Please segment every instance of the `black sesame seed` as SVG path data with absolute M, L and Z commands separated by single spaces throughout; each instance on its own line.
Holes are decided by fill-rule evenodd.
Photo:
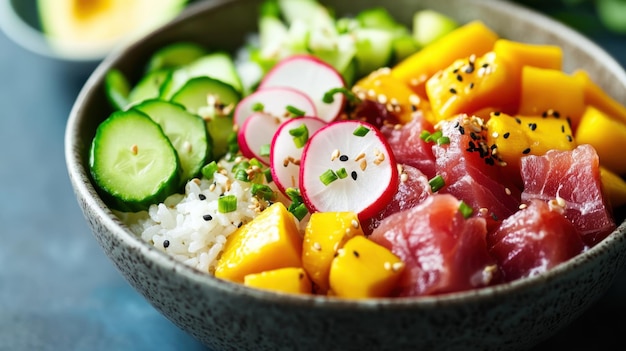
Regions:
M 464 135 L 465 134 L 465 130 L 463 126 L 459 126 L 458 128 L 461 135 Z
M 199 194 L 198 197 L 200 200 L 205 200 L 206 198 L 207 197 L 203 194 Z
M 205 221 L 209 221 L 213 219 L 213 217 L 209 214 L 205 214 L 204 216 L 203 214 L 203 218 Z
M 563 124 L 561 127 L 561 132 L 564 133 L 565 133 L 565 127 Z
M 477 133 L 471 132 L 470 131 L 470 135 L 471 139 L 476 140 L 480 139 L 479 138 L 476 134 Z
M 528 125 L 531 130 L 534 131 L 536 130 L 537 126 L 537 124 L 535 123 L 529 123 Z
M 461 75 L 457 75 L 456 77 L 457 81 L 461 82 L 463 81 L 463 77 Z
M 450 88 L 449 91 L 451 94 L 456 94 L 457 93 L 456 89 L 452 88 Z
M 504 139 L 508 139 L 510 135 L 510 134 L 511 133 L 507 132 L 503 134 Z
M 474 82 L 472 82 L 469 84 L 469 87 L 471 90 L 474 86 Z
M 468 146 L 469 144 L 469 148 L 468 151 L 474 151 L 476 148 L 475 143 L 473 141 L 469 141 Z
M 527 154 L 530 153 L 531 149 L 530 151 L 530 148 L 527 148 L 522 151 L 523 154 Z
M 494 159 L 490 158 L 485 158 L 485 163 L 488 165 L 493 166 L 495 163 Z
M 351 173 L 351 177 L 353 180 L 357 180 L 357 175 L 356 171 L 352 171 Z
M 243 222 L 239 222 L 237 226 L 237 228 L 240 228 L 243 224 Z
M 518 124 L 521 124 L 521 120 L 520 119 L 516 117 L 515 120 Z
M 499 111 L 495 111 L 493 114 L 496 116 L 500 116 L 501 114 L 501 112 Z
M 572 142 L 573 140 L 573 139 L 571 135 L 567 135 L 567 138 L 568 142 Z
M 561 117 L 560 116 L 560 113 L 557 111 L 553 111 L 552 115 L 557 118 Z
M 348 161 L 349 157 L 346 155 L 341 155 L 339 158 L 340 161 Z
M 358 251 L 354 250 L 353 251 L 353 255 L 358 258 L 359 256 L 359 255 Z
M 163 247 L 165 248 L 169 247 L 170 243 L 170 241 L 166 239 L 166 240 L 163 241 Z
M 470 64 L 466 67 L 465 72 L 466 73 L 470 74 L 473 73 L 475 68 L 472 62 L 470 62 Z

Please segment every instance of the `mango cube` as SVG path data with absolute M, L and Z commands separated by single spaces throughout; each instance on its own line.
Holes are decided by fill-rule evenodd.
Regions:
M 305 271 L 300 267 L 289 267 L 249 274 L 244 277 L 244 285 L 255 288 L 287 293 L 300 294 L 310 294 L 312 291 L 312 284 Z
M 216 265 L 215 277 L 242 283 L 246 275 L 286 267 L 302 267 L 302 240 L 294 217 L 281 202 L 276 202 L 266 209 L 251 221 L 245 224 L 229 236 L 225 244 L 223 252 Z
M 343 246 L 346 241 L 355 236 L 363 236 L 364 234 L 356 213 L 352 212 L 317 212 L 312 214 L 305 230 L 303 242 L 303 249 L 302 264 L 304 269 L 308 274 L 316 286 L 317 291 L 323 293 L 327 291 L 329 287 L 328 279 L 331 263 L 337 252 Z
M 394 254 L 386 248 L 368 239 L 364 236 L 355 236 L 347 242 L 332 261 L 329 278 L 331 290 L 333 294 L 340 297 L 361 299 L 366 298 L 384 297 L 389 296 L 397 284 L 405 266 L 403 262 Z

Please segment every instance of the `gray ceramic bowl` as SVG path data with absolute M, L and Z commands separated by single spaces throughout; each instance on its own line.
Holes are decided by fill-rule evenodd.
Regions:
M 112 53 L 93 73 L 79 95 L 67 124 L 66 139 L 66 156 L 69 175 L 81 208 L 103 250 L 127 280 L 172 322 L 215 350 L 444 350 L 517 350 L 526 349 L 553 335 L 560 329 L 577 318 L 609 288 L 626 259 L 626 223 L 622 223 L 608 238 L 587 252 L 545 274 L 496 287 L 435 297 L 358 301 L 302 296 L 288 296 L 250 289 L 238 284 L 221 281 L 179 263 L 135 236 L 118 220 L 97 195 L 88 173 L 88 148 L 97 126 L 110 112 L 103 89 L 103 79 L 107 70 L 115 66 L 135 78 L 139 76 L 144 63 L 154 50 L 173 41 L 191 40 L 217 48 L 234 49 L 242 44 L 244 36 L 255 29 L 257 1 L 220 1 L 197 2 L 178 19 L 153 33 L 126 50 Z M 358 9 L 385 4 L 395 17 L 409 24 L 413 11 L 422 8 L 432 8 L 448 14 L 463 22 L 479 18 L 504 37 L 522 41 L 557 44 L 564 49 L 565 70 L 583 67 L 616 99 L 626 103 L 626 73 L 610 56 L 584 37 L 543 16 L 504 1 L 452 0 L 338 1 L 324 1 L 342 14 L 354 14 Z

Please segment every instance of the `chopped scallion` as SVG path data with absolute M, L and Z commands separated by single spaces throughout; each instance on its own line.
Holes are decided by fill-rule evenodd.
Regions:
M 432 192 L 436 192 L 442 188 L 444 185 L 445 187 L 445 182 L 444 178 L 440 175 L 437 175 L 429 180 L 429 185 L 431 186 Z
M 463 201 L 460 201 L 459 210 L 463 215 L 466 219 L 470 217 L 472 215 L 473 211 L 473 210 L 470 205 L 469 205 Z
M 227 213 L 232 212 L 237 210 L 237 197 L 234 195 L 227 195 L 220 197 L 218 200 L 218 211 L 221 213 Z
M 264 156 L 269 156 L 270 154 L 270 144 L 265 144 L 261 146 L 259 151 L 259 155 Z
M 345 168 L 341 168 L 337 170 L 336 173 L 339 179 L 343 179 L 347 177 L 347 172 Z
M 361 137 L 365 136 L 370 130 L 370 129 L 362 125 L 360 125 L 353 131 L 353 135 Z
M 324 94 L 322 100 L 325 103 L 329 104 L 333 102 L 334 102 L 334 94 L 339 93 L 341 93 L 345 95 L 347 99 L 351 102 L 359 102 L 360 100 L 350 89 L 343 87 L 339 87 L 341 88 L 335 88 L 331 89 Z
M 330 169 L 328 169 L 328 170 L 321 174 L 320 177 L 319 177 L 322 183 L 327 186 L 328 185 L 334 181 L 338 179 L 338 177 L 335 172 Z
M 450 142 L 450 141 L 449 137 L 444 136 L 440 136 L 436 141 L 437 144 L 440 145 L 449 144 Z
M 211 161 L 211 162 L 202 167 L 201 172 L 204 177 L 209 180 L 213 179 L 214 173 L 219 170 L 218 169 L 218 165 L 215 161 Z
M 245 169 L 237 169 L 234 175 L 234 178 L 241 181 L 247 182 L 249 181 L 248 174 Z
M 299 109 L 296 107 L 291 105 L 287 105 L 286 108 L 287 112 L 291 114 L 292 116 L 296 116 L 298 117 L 306 115 L 304 111 Z
M 289 134 L 293 137 L 294 144 L 297 148 L 301 148 L 305 145 L 308 140 L 309 136 L 309 132 L 307 127 L 305 124 L 301 124 L 301 125 L 295 128 L 293 128 L 289 130 Z
M 292 206 L 290 206 L 288 210 L 296 217 L 299 221 L 307 215 L 308 211 L 308 210 L 304 203 L 299 203 L 299 204 Z
M 264 106 L 261 102 L 257 102 L 253 104 L 252 109 L 255 112 L 262 112 L 264 110 Z
M 274 200 L 276 196 L 275 192 L 271 189 L 268 185 L 262 184 L 253 183 L 251 187 L 251 193 L 255 196 L 261 198 L 265 200 Z

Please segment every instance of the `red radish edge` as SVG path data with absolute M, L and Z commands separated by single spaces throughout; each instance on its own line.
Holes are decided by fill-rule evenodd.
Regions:
M 330 122 L 336 120 L 340 115 L 343 110 L 346 100 L 344 94 L 340 93 L 333 94 L 334 101 L 329 104 L 322 101 L 324 96 L 330 89 L 346 87 L 345 81 L 339 72 L 333 67 L 324 61 L 314 56 L 305 54 L 300 54 L 291 56 L 277 63 L 265 76 L 260 83 L 258 89 L 260 90 L 272 87 L 290 87 L 301 91 L 308 95 L 315 104 L 317 111 L 317 116 L 326 122 Z
M 274 134 L 278 128 L 280 123 L 277 119 L 272 116 L 260 112 L 256 112 L 248 117 L 238 131 L 237 138 L 242 155 L 248 158 L 255 158 L 257 159 L 266 165 L 269 165 L 269 156 L 262 156 L 260 153 L 262 145 L 270 145 Z
M 299 179 L 301 194 L 304 202 L 311 213 L 321 211 L 353 211 L 357 213 L 360 220 L 369 219 L 381 211 L 390 202 L 397 191 L 399 183 L 397 164 L 387 140 L 375 126 L 366 122 L 354 120 L 344 120 L 331 123 L 322 128 L 311 136 L 303 151 L 301 161 Z M 386 179 L 381 179 L 379 175 L 366 176 L 368 171 L 363 171 L 360 167 L 362 160 L 357 157 L 360 153 L 365 153 L 366 169 L 379 166 L 374 163 L 375 154 L 372 148 L 377 149 L 385 156 L 381 164 L 386 167 Z M 338 179 L 325 187 L 319 178 L 322 173 L 329 169 L 335 170 L 344 167 L 346 168 L 348 176 L 343 179 Z M 356 137 L 351 134 L 360 124 L 370 129 L 366 137 L 375 137 L 375 140 L 362 139 L 355 145 L 352 140 Z M 339 155 L 331 156 L 335 150 L 339 150 L 339 154 L 348 156 L 348 161 L 340 161 Z M 353 171 L 356 175 L 356 179 L 352 175 Z M 369 200 L 369 196 L 377 196 Z M 337 133 L 342 137 L 337 137 Z
M 299 186 L 299 164 L 304 146 L 298 149 L 293 142 L 293 138 L 289 133 L 289 128 L 297 127 L 303 123 L 307 126 L 309 133 L 309 138 L 318 130 L 325 126 L 326 122 L 316 117 L 306 116 L 291 119 L 284 122 L 279 126 L 272 139 L 270 154 L 270 166 L 273 180 L 279 190 L 285 194 L 287 188 Z M 290 157 L 294 161 L 284 161 Z
M 233 117 L 233 121 L 237 126 L 242 126 L 245 120 L 251 115 L 256 112 L 263 112 L 283 119 L 287 111 L 286 107 L 289 105 L 293 106 L 304 112 L 304 115 L 311 116 L 317 115 L 317 110 L 314 103 L 308 95 L 298 89 L 291 87 L 268 87 L 264 89 L 255 91 L 241 100 L 236 106 Z M 263 111 L 254 111 L 254 105 L 260 102 L 263 106 Z

